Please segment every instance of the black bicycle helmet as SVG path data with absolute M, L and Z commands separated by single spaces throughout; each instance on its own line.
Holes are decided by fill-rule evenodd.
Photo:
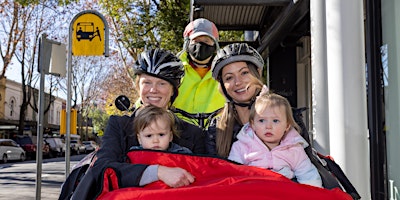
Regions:
M 184 75 L 184 68 L 179 58 L 178 58 L 173 54 L 169 51 L 159 48 L 155 48 L 157 49 L 153 49 L 146 51 L 142 52 L 138 57 L 133 67 L 135 75 L 139 75 L 144 73 L 167 81 L 174 86 L 174 95 L 170 102 L 173 102 L 178 94 L 178 88 L 181 82 L 181 79 Z
M 217 51 L 217 54 L 214 59 L 212 63 L 211 69 L 212 71 L 212 77 L 217 81 L 220 74 L 221 69 L 225 66 L 231 63 L 241 61 L 254 63 L 253 64 L 260 69 L 262 69 L 264 65 L 264 61 L 260 54 L 252 47 L 250 46 L 246 43 L 232 43 Z

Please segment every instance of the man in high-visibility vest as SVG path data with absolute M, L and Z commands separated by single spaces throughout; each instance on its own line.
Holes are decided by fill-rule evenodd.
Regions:
M 189 23 L 186 27 L 183 34 L 184 40 L 183 50 L 178 54 L 184 66 L 185 74 L 179 88 L 179 94 L 173 105 L 176 108 L 192 114 L 211 113 L 223 107 L 225 102 L 225 98 L 219 91 L 218 86 L 218 82 L 212 78 L 211 68 L 211 64 L 216 52 L 219 48 L 218 40 L 219 38 L 218 30 L 214 23 L 204 18 L 199 18 Z M 181 116 L 180 117 L 189 122 L 199 125 L 198 121 Z

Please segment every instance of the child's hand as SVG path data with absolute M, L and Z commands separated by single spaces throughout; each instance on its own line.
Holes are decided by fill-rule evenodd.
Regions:
M 170 167 L 162 166 L 160 165 L 158 169 L 158 175 L 159 179 L 169 186 L 175 188 L 189 185 L 194 182 L 195 178 L 195 177 L 184 169 L 177 167 L 172 168 Z

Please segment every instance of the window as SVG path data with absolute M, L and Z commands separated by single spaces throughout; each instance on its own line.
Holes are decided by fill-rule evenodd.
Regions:
M 60 112 L 61 114 L 60 108 L 58 108 L 56 114 L 56 125 L 60 125 Z
M 12 118 L 14 111 L 15 103 L 14 99 L 11 99 L 10 104 L 10 115 Z
M 54 122 L 54 104 L 52 103 L 50 107 L 49 118 L 48 119 L 50 124 L 53 124 Z

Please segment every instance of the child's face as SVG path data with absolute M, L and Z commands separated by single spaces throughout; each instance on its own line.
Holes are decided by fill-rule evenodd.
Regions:
M 138 140 L 144 149 L 163 150 L 167 150 L 169 146 L 169 144 L 172 140 L 173 138 L 171 130 L 171 128 L 168 123 L 164 120 L 160 119 L 157 119 L 148 126 L 138 133 Z
M 256 112 L 253 123 L 251 125 L 256 134 L 261 140 L 269 149 L 273 149 L 275 147 L 279 145 L 282 138 L 285 133 L 290 127 L 288 123 L 284 106 L 268 107 L 264 108 L 256 105 L 255 108 Z

